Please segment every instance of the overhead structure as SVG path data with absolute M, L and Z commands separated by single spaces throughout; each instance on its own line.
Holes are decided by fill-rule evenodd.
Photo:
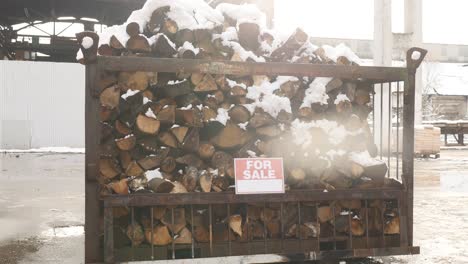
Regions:
M 41 0 L 2 0 L 0 7 L 0 58 L 15 59 L 33 59 L 30 55 L 39 52 L 49 56 L 41 57 L 42 60 L 74 62 L 76 53 L 78 46 L 74 38 L 62 36 L 63 30 L 50 32 L 40 29 L 36 26 L 49 22 L 69 22 L 70 24 L 79 23 L 83 24 L 85 30 L 94 30 L 94 25 L 99 24 L 110 25 L 123 23 L 131 11 L 142 6 L 145 0 Z M 14 30 L 13 25 L 26 23 L 25 27 L 35 27 L 45 35 L 42 36 L 22 35 L 18 34 L 19 29 Z

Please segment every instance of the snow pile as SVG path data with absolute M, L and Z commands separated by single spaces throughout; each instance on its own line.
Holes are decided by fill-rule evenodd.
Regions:
M 364 151 L 362 152 L 351 152 L 350 155 L 349 154 L 351 160 L 363 166 L 369 166 L 378 165 L 383 163 L 383 161 L 378 160 L 371 157 L 368 151 Z
M 323 105 L 327 104 L 328 96 L 326 92 L 326 86 L 332 79 L 333 78 L 317 77 L 319 78 L 315 78 L 313 82 L 309 85 L 309 88 L 305 91 L 305 95 L 301 108 L 307 107 L 311 107 L 312 104 L 317 103 Z
M 125 30 L 128 23 L 136 22 L 140 27 L 140 32 L 144 32 L 146 26 L 151 19 L 152 14 L 156 9 L 167 6 L 170 6 L 169 11 L 166 13 L 167 17 L 176 22 L 179 30 L 186 29 L 194 30 L 197 29 L 210 29 L 223 24 L 224 18 L 220 12 L 212 8 L 203 0 L 192 0 L 188 1 L 182 0 L 148 0 L 140 10 L 133 11 L 128 18 L 126 23 L 106 28 L 103 32 L 99 34 L 100 40 L 98 45 L 109 44 L 110 40 L 113 35 L 124 47 L 130 37 Z M 155 41 L 154 39 L 148 42 Z
M 340 44 L 334 47 L 327 45 L 323 45 L 322 47 L 325 52 L 325 54 L 327 57 L 337 63 L 337 59 L 342 56 L 346 57 L 348 60 L 357 64 L 361 64 L 362 63 L 359 57 L 348 47 L 343 43 Z
M 140 10 L 133 11 L 127 20 L 127 23 L 136 22 L 140 25 L 140 31 L 143 32 L 147 24 L 150 20 L 153 12 L 157 9 L 166 6 L 171 6 L 167 13 L 167 17 L 177 22 L 179 30 L 184 29 L 188 29 L 192 30 L 199 29 L 211 29 L 223 23 L 224 18 L 221 14 L 211 7 L 203 0 L 192 0 L 188 1 L 184 0 L 148 0 Z
M 145 114 L 145 116 L 152 118 L 157 119 L 156 115 L 154 113 L 151 108 L 148 108 L 148 109 Z
M 192 43 L 191 43 L 187 41 L 186 40 L 180 48 L 179 47 L 179 52 L 181 49 L 190 50 L 196 55 L 198 54 L 200 50 L 199 48 L 195 48 Z
M 123 94 L 122 93 L 121 98 L 126 100 L 127 98 L 132 96 L 140 92 L 139 90 L 134 90 L 128 89 L 125 94 Z
M 155 178 L 159 178 L 161 179 L 163 178 L 159 168 L 152 170 L 150 170 L 146 171 L 145 174 L 146 177 L 148 181 L 149 181 Z
M 276 95 L 273 93 L 277 90 L 280 89 L 281 85 L 289 81 L 298 81 L 298 78 L 289 76 L 278 76 L 275 82 L 271 82 L 265 81 L 259 86 L 252 86 L 247 88 L 248 92 L 246 96 L 249 99 L 256 100 L 248 108 L 249 110 L 253 109 L 253 110 L 257 107 L 262 109 L 273 117 L 276 118 L 282 110 L 288 113 L 292 113 L 291 104 L 289 98 Z
M 337 123 L 337 122 L 324 119 L 307 122 L 300 121 L 299 119 L 295 119 L 291 124 L 291 130 L 293 137 L 293 142 L 297 145 L 306 148 L 310 146 L 314 140 L 317 142 L 323 141 L 323 139 L 314 139 L 311 130 L 313 128 L 319 128 L 323 130 L 331 144 L 336 145 L 340 144 L 349 134 L 345 127 Z
M 217 117 L 213 119 L 210 120 L 214 121 L 217 121 L 225 126 L 230 118 L 227 110 L 223 108 L 219 108 L 217 111 Z
M 338 94 L 334 102 L 335 105 L 340 104 L 338 103 L 343 102 L 350 101 L 348 97 L 344 94 Z

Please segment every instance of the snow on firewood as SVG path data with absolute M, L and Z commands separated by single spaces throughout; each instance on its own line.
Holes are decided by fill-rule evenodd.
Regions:
M 293 142 L 297 145 L 306 148 L 314 141 L 322 139 L 314 138 L 310 130 L 312 128 L 321 128 L 326 135 L 331 144 L 336 145 L 340 144 L 346 137 L 349 133 L 342 124 L 341 125 L 335 121 L 332 121 L 324 119 L 307 122 L 301 121 L 299 119 L 295 119 L 291 124 L 291 130 L 293 137 L 294 135 Z
M 156 119 L 157 119 L 156 115 L 154 113 L 151 108 L 148 108 L 147 112 L 146 110 L 145 116 L 150 117 Z
M 369 166 L 378 165 L 384 163 L 383 161 L 376 159 L 371 157 L 368 151 L 364 151 L 362 152 L 354 152 L 350 153 L 350 159 L 355 162 L 363 166 Z
M 127 23 L 134 22 L 138 23 L 142 32 L 150 20 L 154 10 L 166 6 L 170 6 L 170 9 L 167 13 L 167 17 L 177 22 L 178 28 L 181 29 L 188 29 L 192 30 L 197 29 L 211 29 L 223 23 L 224 19 L 222 15 L 217 11 L 209 6 L 204 0 L 192 0 L 188 1 L 182 0 L 148 0 L 140 10 L 133 11 L 127 20 Z
M 152 170 L 150 170 L 146 171 L 145 174 L 146 177 L 148 181 L 149 181 L 155 178 L 161 178 L 161 179 L 163 178 L 159 168 Z
M 188 110 L 192 109 L 192 104 L 190 104 L 184 107 L 179 108 L 182 110 Z
M 227 110 L 223 108 L 219 108 L 217 111 L 217 115 L 216 118 L 211 119 L 211 121 L 217 121 L 225 126 L 226 126 L 227 122 L 230 118 Z
M 309 85 L 309 88 L 305 91 L 305 95 L 301 108 L 306 107 L 311 107 L 312 104 L 317 103 L 321 104 L 322 105 L 327 104 L 328 96 L 326 92 L 326 86 L 332 79 L 333 78 L 317 77 L 319 78 L 315 78 L 313 82 Z
M 339 104 L 341 102 L 350 101 L 348 97 L 344 94 L 338 94 L 334 102 L 335 105 Z
M 346 57 L 348 60 L 357 64 L 361 64 L 361 61 L 359 57 L 348 47 L 344 44 L 342 43 L 334 47 L 327 45 L 323 45 L 322 47 L 324 50 L 327 57 L 337 63 L 337 59 L 342 56 Z
M 179 51 L 183 49 L 187 50 L 191 50 L 196 56 L 200 51 L 200 49 L 199 48 L 195 48 L 192 43 L 191 43 L 187 41 L 185 41 L 181 47 L 180 46 Z
M 127 98 L 132 96 L 140 92 L 140 90 L 134 90 L 128 89 L 125 94 L 121 95 L 121 98 L 126 100 Z

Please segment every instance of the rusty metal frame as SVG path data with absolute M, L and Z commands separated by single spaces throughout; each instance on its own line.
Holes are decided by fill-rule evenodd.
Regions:
M 112 208 L 118 206 L 154 206 L 162 204 L 167 205 L 233 203 L 244 203 L 252 199 L 261 202 L 281 202 L 281 209 L 284 202 L 295 202 L 349 199 L 362 199 L 366 201 L 370 199 L 398 199 L 401 222 L 400 248 L 374 248 L 343 250 L 321 251 L 319 246 L 318 251 L 304 255 L 310 259 L 332 258 L 377 256 L 399 254 L 419 254 L 419 247 L 413 247 L 413 175 L 415 74 L 427 51 L 417 48 L 410 49 L 407 54 L 407 67 L 383 67 L 274 63 L 260 63 L 156 58 L 140 57 L 96 57 L 94 50 L 98 47 L 93 47 L 85 52 L 86 74 L 86 128 L 85 187 L 86 197 L 85 232 L 85 263 L 105 262 L 114 262 L 112 234 Z M 99 186 L 97 182 L 99 155 L 99 90 L 97 86 L 100 75 L 106 71 L 137 71 L 203 73 L 243 75 L 285 75 L 319 77 L 330 77 L 368 81 L 369 83 L 404 82 L 403 147 L 402 175 L 403 189 L 338 190 L 327 192 L 320 190 L 290 191 L 285 194 L 265 195 L 236 195 L 230 192 L 218 193 L 158 194 L 111 195 L 104 198 L 104 203 L 99 200 Z M 99 229 L 99 221 L 104 216 L 104 245 L 101 245 L 101 233 Z M 413 60 L 411 55 L 418 51 L 421 55 L 418 60 Z

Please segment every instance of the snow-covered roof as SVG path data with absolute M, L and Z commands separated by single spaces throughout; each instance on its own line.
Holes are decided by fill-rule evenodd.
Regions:
M 426 91 L 430 94 L 451 95 L 468 95 L 468 67 L 464 66 L 466 64 L 452 63 L 431 63 L 424 63 L 422 66 L 423 83 L 423 87 L 433 88 Z

